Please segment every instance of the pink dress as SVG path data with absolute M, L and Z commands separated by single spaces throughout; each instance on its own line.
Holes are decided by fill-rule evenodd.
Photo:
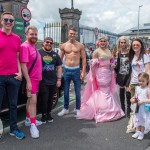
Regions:
M 112 70 L 111 71 L 110 64 L 110 59 L 105 56 L 102 57 L 98 59 L 94 59 L 94 60 L 91 65 L 91 68 L 95 68 L 93 72 L 90 70 L 89 74 L 87 76 L 87 84 L 86 84 L 82 94 L 82 98 L 81 107 L 79 115 L 76 116 L 77 119 L 85 119 L 90 120 L 95 119 L 96 123 L 99 122 L 104 122 L 116 120 L 124 116 L 125 115 L 120 106 L 115 99 L 115 81 Z

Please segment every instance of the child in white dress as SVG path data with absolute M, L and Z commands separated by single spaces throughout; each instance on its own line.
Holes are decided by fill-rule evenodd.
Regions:
M 134 133 L 132 136 L 133 138 L 137 138 L 139 140 L 143 140 L 144 136 L 144 131 L 150 129 L 150 90 L 148 90 L 149 79 L 149 75 L 146 73 L 140 73 L 138 76 L 138 78 L 139 86 L 136 86 L 135 93 L 134 97 L 131 98 L 131 102 L 134 106 L 135 103 L 137 103 L 137 106 L 135 115 L 134 126 L 136 129 L 135 135 Z

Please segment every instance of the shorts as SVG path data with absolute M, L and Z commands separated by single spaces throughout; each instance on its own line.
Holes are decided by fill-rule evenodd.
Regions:
M 39 89 L 39 81 L 33 80 L 31 80 L 32 87 L 31 94 L 35 94 L 38 93 Z

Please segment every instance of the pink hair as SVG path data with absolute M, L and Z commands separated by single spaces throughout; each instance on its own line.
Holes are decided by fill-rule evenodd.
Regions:
M 99 46 L 99 41 L 96 41 L 96 46 Z

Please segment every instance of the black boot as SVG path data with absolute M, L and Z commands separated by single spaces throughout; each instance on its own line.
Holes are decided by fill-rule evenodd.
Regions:
M 120 88 L 120 94 L 119 92 L 120 97 L 120 101 L 122 110 L 125 112 L 125 88 Z
M 41 119 L 42 123 L 46 123 L 46 115 L 44 114 L 43 113 Z
M 126 96 L 127 106 L 127 117 L 130 118 L 131 108 L 130 109 L 131 105 L 131 101 L 130 103 L 131 96 L 131 93 L 130 92 L 126 92 Z

